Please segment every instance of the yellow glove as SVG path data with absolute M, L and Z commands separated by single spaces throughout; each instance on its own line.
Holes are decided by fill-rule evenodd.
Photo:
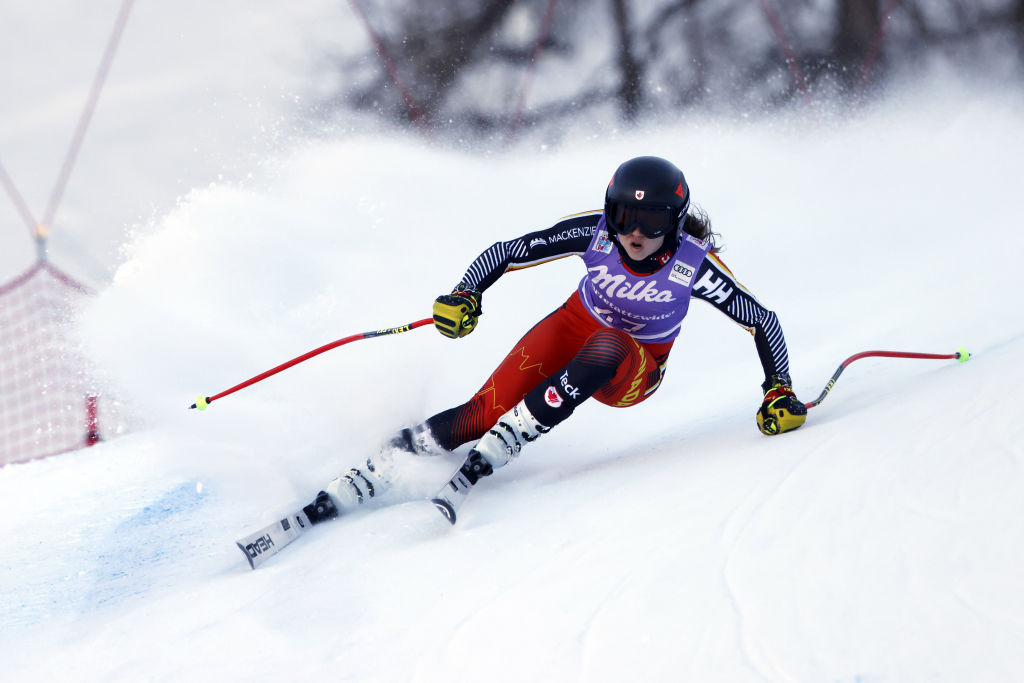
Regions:
M 767 435 L 774 435 L 795 429 L 803 425 L 806 419 L 807 410 L 804 404 L 797 399 L 790 385 L 787 377 L 772 376 L 770 380 L 772 387 L 766 390 L 762 404 L 756 415 L 756 422 L 761 432 Z
M 453 338 L 463 337 L 471 333 L 476 326 L 478 317 L 482 314 L 481 305 L 482 293 L 473 290 L 463 289 L 458 289 L 450 294 L 441 296 L 436 299 L 433 306 L 433 319 L 435 326 L 443 335 Z

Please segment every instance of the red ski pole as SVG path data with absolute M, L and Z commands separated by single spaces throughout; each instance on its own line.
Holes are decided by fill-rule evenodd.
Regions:
M 364 332 L 346 337 L 317 348 L 262 373 L 215 395 L 207 397 L 201 396 L 197 397 L 196 402 L 189 408 L 203 410 L 212 402 L 265 379 L 295 365 L 322 353 L 354 341 L 406 332 L 419 327 L 433 323 L 433 318 L 426 318 L 406 325 L 380 330 Z
M 839 377 L 848 365 L 859 359 L 867 357 L 912 358 L 921 359 L 956 359 L 962 363 L 970 359 L 971 355 L 964 347 L 951 354 L 935 354 L 886 351 L 867 351 L 856 354 L 843 361 L 826 385 L 818 398 L 805 404 L 806 408 L 811 408 L 821 403 L 832 389 Z

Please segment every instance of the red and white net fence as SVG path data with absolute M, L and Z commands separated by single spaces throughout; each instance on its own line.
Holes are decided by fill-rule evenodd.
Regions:
M 87 289 L 45 261 L 41 261 L 25 273 L 0 287 L 0 466 L 39 458 L 91 445 L 100 439 L 100 402 L 89 380 L 84 359 L 75 350 L 69 334 L 74 308 L 89 293 Z

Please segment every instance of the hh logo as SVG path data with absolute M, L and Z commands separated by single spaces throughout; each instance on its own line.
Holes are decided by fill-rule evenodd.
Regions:
M 733 288 L 728 285 L 725 279 L 715 277 L 709 269 L 704 275 L 694 286 L 694 291 L 699 293 L 702 289 L 706 291 L 704 298 L 717 300 L 720 304 L 724 304 L 733 292 Z

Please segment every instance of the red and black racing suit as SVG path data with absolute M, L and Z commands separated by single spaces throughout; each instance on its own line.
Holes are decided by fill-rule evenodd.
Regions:
M 620 330 L 608 328 L 585 309 L 575 290 L 563 305 L 536 324 L 516 344 L 481 387 L 466 403 L 434 415 L 425 422 L 437 444 L 448 450 L 478 439 L 506 412 L 526 397 L 529 410 L 548 428 L 566 419 L 579 402 L 591 396 L 608 405 L 626 407 L 644 400 L 659 386 L 673 342 L 641 343 Z M 581 256 L 587 249 L 602 213 L 597 211 L 564 218 L 551 227 L 492 245 L 473 261 L 458 285 L 484 292 L 505 273 L 573 255 Z M 776 315 L 762 305 L 737 280 L 716 254 L 709 250 L 697 273 L 692 296 L 707 302 L 752 333 L 767 382 L 774 375 L 788 380 L 788 355 L 785 340 Z M 639 276 L 661 269 L 675 250 L 676 244 L 667 244 L 661 251 L 638 263 L 623 256 L 629 269 Z

